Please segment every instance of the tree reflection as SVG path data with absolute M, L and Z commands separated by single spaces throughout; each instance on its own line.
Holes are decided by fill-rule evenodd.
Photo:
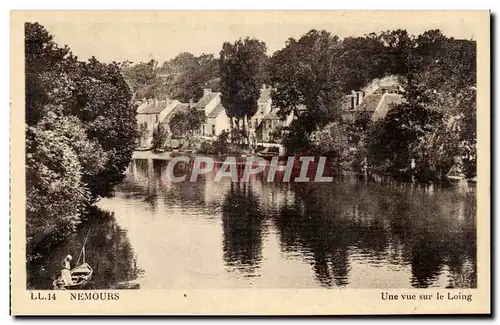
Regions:
M 137 266 L 137 261 L 125 230 L 118 225 L 113 214 L 96 209 L 89 217 L 88 223 L 61 245 L 46 254 L 47 258 L 29 266 L 28 273 L 28 288 L 37 289 L 52 289 L 52 277 L 58 277 L 61 271 L 62 261 L 68 253 L 74 257 L 72 266 L 75 266 L 87 233 L 89 237 L 85 248 L 86 256 L 86 262 L 90 264 L 94 271 L 91 282 L 84 289 L 101 289 L 120 288 L 121 284 L 135 280 L 145 272 Z M 133 287 L 138 289 L 138 283 Z
M 282 251 L 300 251 L 305 260 L 311 263 L 319 283 L 325 287 L 344 286 L 349 284 L 350 256 L 356 254 L 371 264 L 389 263 L 399 267 L 411 266 L 410 282 L 413 287 L 425 288 L 435 284 L 438 278 L 443 272 L 447 272 L 450 287 L 475 287 L 476 279 L 476 267 L 475 202 L 472 197 L 457 196 L 453 191 L 432 192 L 424 191 L 413 191 L 409 188 L 374 186 L 366 185 L 361 187 L 354 183 L 350 185 L 334 184 L 323 185 L 317 184 L 292 184 L 292 189 L 295 199 L 280 209 L 273 219 L 280 237 Z
M 230 189 L 222 203 L 223 252 L 224 260 L 228 267 L 243 271 L 249 275 L 254 273 L 259 266 L 262 256 L 262 249 L 263 223 L 264 217 L 260 209 L 259 201 L 251 189 L 248 183 L 241 183 L 231 183 Z
M 317 279 L 321 285 L 326 287 L 343 286 L 348 285 L 349 265 L 349 244 L 354 236 L 353 228 L 349 225 L 349 221 L 339 217 L 334 210 L 328 211 L 321 200 L 317 200 L 314 190 L 306 185 L 292 187 L 297 197 L 294 204 L 283 207 L 275 217 L 275 223 L 279 231 L 282 244 L 287 251 L 301 251 L 306 255 L 306 259 L 313 266 Z
M 393 240 L 401 246 L 403 251 L 403 260 L 399 263 L 411 265 L 411 286 L 419 288 L 426 288 L 435 284 L 438 278 L 444 271 L 448 272 L 448 287 L 475 287 L 476 277 L 476 239 L 475 202 L 472 196 L 458 196 L 452 192 L 448 191 L 437 194 L 430 198 L 426 198 L 427 192 L 413 192 L 410 196 L 406 196 L 402 193 L 391 195 L 394 209 L 387 215 L 390 225 Z
M 422 237 L 411 246 L 411 283 L 414 288 L 426 288 L 434 282 L 435 282 L 440 273 L 443 262 L 443 250 L 438 248 L 432 235 L 422 234 Z

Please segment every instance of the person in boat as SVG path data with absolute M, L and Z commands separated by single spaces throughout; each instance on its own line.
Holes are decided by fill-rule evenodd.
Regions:
M 72 257 L 71 255 L 67 255 L 64 260 L 64 263 L 63 268 L 61 272 L 61 277 L 65 285 L 69 285 L 72 283 L 71 272 L 70 273 L 71 267 L 71 263 Z

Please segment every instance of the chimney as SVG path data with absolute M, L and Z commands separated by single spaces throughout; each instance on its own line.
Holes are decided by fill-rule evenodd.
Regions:
M 364 93 L 363 91 L 359 91 L 358 93 L 357 91 L 357 105 L 360 105 L 362 102 L 364 97 Z
M 207 96 L 208 94 L 212 93 L 212 89 L 210 88 L 204 88 L 203 91 L 203 97 Z
M 351 109 L 353 110 L 357 107 L 358 103 L 359 105 L 357 97 L 357 93 L 353 90 L 351 93 L 350 97 L 351 99 Z
M 154 105 L 157 106 L 158 106 L 158 98 L 155 98 L 154 101 Z
M 193 103 L 193 99 L 189 99 L 189 108 L 192 108 L 194 106 Z

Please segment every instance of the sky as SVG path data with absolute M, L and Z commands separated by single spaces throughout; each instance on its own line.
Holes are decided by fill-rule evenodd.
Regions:
M 213 11 L 127 12 L 92 12 L 50 12 L 51 14 L 35 14 L 26 18 L 29 22 L 37 21 L 46 27 L 60 45 L 68 45 L 79 59 L 84 60 L 92 56 L 103 62 L 128 60 L 134 62 L 147 61 L 153 58 L 161 63 L 174 57 L 181 52 L 189 52 L 195 55 L 206 53 L 218 54 L 224 41 L 232 42 L 242 37 L 255 37 L 265 42 L 268 48 L 268 55 L 283 47 L 289 37 L 298 38 L 312 29 L 324 29 L 343 38 L 349 36 L 362 36 L 368 33 L 400 28 L 406 29 L 412 34 L 419 34 L 428 29 L 441 29 L 445 35 L 457 38 L 475 39 L 478 29 L 478 16 L 465 12 L 442 11 L 438 12 L 394 12 L 380 11 L 376 12 L 358 11 L 345 12 L 325 11 L 269 11 L 265 12 L 249 11 Z

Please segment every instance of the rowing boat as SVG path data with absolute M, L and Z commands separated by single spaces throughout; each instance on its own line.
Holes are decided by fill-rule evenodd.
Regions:
M 55 289 L 63 289 L 61 290 L 70 289 L 76 289 L 81 287 L 87 283 L 91 279 L 93 272 L 93 270 L 88 263 L 84 263 L 70 270 L 71 278 L 72 282 L 66 285 L 61 276 L 53 282 L 53 284 Z
M 78 258 L 77 265 L 76 267 L 70 270 L 71 279 L 71 283 L 65 283 L 62 273 L 57 279 L 56 278 L 53 282 L 54 289 L 59 289 L 63 290 L 70 289 L 76 289 L 80 288 L 86 284 L 91 278 L 93 273 L 93 270 L 89 264 L 85 262 L 85 246 L 88 239 L 90 232 L 90 228 L 84 240 L 80 254 Z M 83 263 L 79 264 L 81 256 L 83 259 Z

